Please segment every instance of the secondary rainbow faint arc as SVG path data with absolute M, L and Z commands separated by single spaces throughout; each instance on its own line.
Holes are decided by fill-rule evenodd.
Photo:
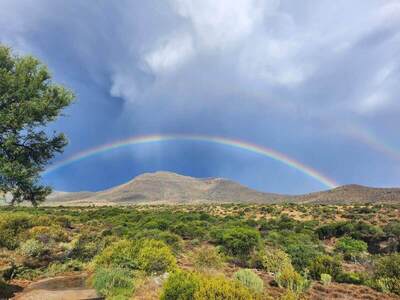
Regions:
M 212 143 L 229 146 L 245 150 L 265 156 L 280 162 L 303 173 L 315 179 L 327 187 L 332 188 L 339 186 L 334 180 L 322 174 L 316 170 L 290 157 L 273 149 L 242 141 L 218 136 L 195 135 L 179 134 L 167 134 L 165 135 L 156 135 L 136 136 L 99 146 L 80 152 L 47 168 L 42 174 L 46 174 L 78 161 L 103 153 L 111 151 L 118 148 L 141 144 L 152 143 L 167 141 L 199 141 Z

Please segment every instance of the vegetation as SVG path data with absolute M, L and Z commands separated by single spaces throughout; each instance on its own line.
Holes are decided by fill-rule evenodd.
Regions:
M 51 191 L 50 187 L 44 186 L 39 183 L 39 175 L 48 161 L 54 157 L 55 153 L 60 152 L 67 143 L 64 134 L 50 135 L 46 133 L 45 126 L 59 116 L 62 110 L 70 104 L 74 98 L 72 92 L 63 87 L 52 82 L 50 73 L 45 65 L 35 58 L 30 56 L 14 56 L 9 48 L 0 45 L 0 197 L 5 194 L 11 195 L 10 203 L 16 203 L 29 200 L 34 206 L 43 200 Z
M 47 208 L 9 207 L 0 207 L 0 269 L 3 285 L 11 287 L 14 279 L 35 280 L 41 278 L 86 271 L 90 274 L 89 282 L 97 291 L 108 299 L 130 299 L 135 293 L 154 291 L 155 299 L 307 299 L 309 295 L 321 292 L 313 281 L 324 285 L 323 290 L 334 292 L 339 283 L 352 283 L 370 294 L 379 292 L 400 294 L 400 258 L 397 245 L 397 220 L 400 215 L 400 206 L 391 205 L 367 206 L 368 210 L 356 209 L 352 206 L 303 205 L 287 204 L 266 206 L 260 205 L 225 204 L 219 205 L 185 206 L 164 206 Z M 362 219 L 359 215 L 367 211 L 369 217 Z

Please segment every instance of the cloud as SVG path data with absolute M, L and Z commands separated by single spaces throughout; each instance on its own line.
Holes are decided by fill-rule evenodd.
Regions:
M 398 1 L 362 0 L 313 1 L 267 0 L 191 0 L 107 1 L 96 2 L 72 0 L 61 3 L 48 0 L 3 0 L 0 4 L 0 41 L 9 44 L 19 51 L 36 55 L 48 63 L 59 81 L 72 86 L 77 92 L 79 102 L 71 109 L 69 121 L 60 121 L 57 125 L 69 135 L 72 141 L 66 153 L 129 135 L 163 132 L 180 132 L 222 135 L 243 139 L 276 148 L 337 178 L 341 182 L 351 181 L 356 175 L 348 171 L 350 165 L 354 170 L 365 168 L 372 159 L 377 166 L 381 161 L 363 148 L 364 156 L 353 155 L 360 146 L 353 141 L 347 141 L 346 127 L 367 125 L 373 127 L 385 138 L 392 139 L 400 123 L 398 116 L 400 112 L 399 94 L 400 66 L 398 55 L 400 51 L 400 6 Z M 200 162 L 210 160 L 209 173 L 231 169 L 213 161 L 214 157 L 204 150 Z M 170 145 L 160 145 L 156 150 L 160 153 L 169 152 Z M 387 170 L 395 167 L 383 163 L 380 170 Z M 371 175 L 364 175 L 373 182 L 375 177 Z M 181 148 L 175 147 L 177 157 Z
M 144 60 L 150 68 L 152 72 L 157 73 L 161 73 L 170 71 L 175 69 L 184 63 L 194 55 L 193 41 L 190 35 L 186 34 L 175 34 L 158 43 L 160 44 L 152 51 L 144 55 Z

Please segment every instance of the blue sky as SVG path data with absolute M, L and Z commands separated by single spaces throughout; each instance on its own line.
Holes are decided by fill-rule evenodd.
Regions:
M 50 67 L 56 81 L 73 89 L 77 96 L 76 102 L 52 128 L 66 133 L 70 142 L 63 155 L 56 157 L 57 161 L 89 148 L 132 136 L 162 133 L 177 133 L 215 135 L 246 141 L 280 151 L 342 184 L 355 183 L 376 186 L 400 186 L 400 141 L 399 137 L 400 113 L 400 2 L 396 0 L 322 0 L 318 1 L 238 0 L 99 1 L 1 0 L 0 5 L 0 42 L 9 45 L 19 54 L 34 54 Z M 251 152 L 226 146 L 199 142 L 177 141 L 135 146 L 113 151 L 84 160 L 48 174 L 42 179 L 59 191 L 98 190 L 122 183 L 143 172 L 167 170 L 198 177 L 227 177 L 263 191 L 287 193 L 301 193 L 324 189 L 321 183 L 286 165 Z

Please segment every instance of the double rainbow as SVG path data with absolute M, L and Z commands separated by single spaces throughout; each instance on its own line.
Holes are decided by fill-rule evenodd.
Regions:
M 262 155 L 284 164 L 292 168 L 297 170 L 306 175 L 313 178 L 328 188 L 333 188 L 338 185 L 334 180 L 322 174 L 316 170 L 290 157 L 273 149 L 246 142 L 243 141 L 216 136 L 201 135 L 181 134 L 162 134 L 156 135 L 136 136 L 106 144 L 83 151 L 69 157 L 54 164 L 46 169 L 42 174 L 47 174 L 68 165 L 75 163 L 84 159 L 117 149 L 134 145 L 170 141 L 196 141 L 205 142 L 229 146 L 245 150 Z

